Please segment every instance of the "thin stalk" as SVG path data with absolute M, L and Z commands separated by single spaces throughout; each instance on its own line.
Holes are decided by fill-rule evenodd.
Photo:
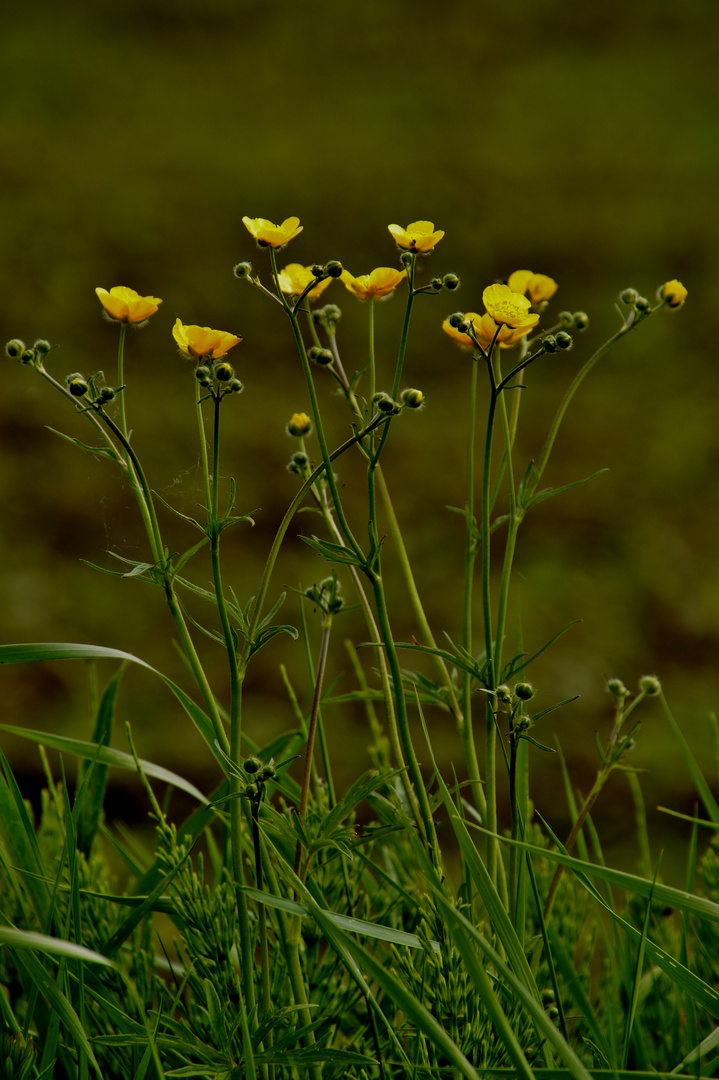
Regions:
M 322 689 L 326 667 L 333 616 L 327 611 L 323 620 L 323 631 L 315 681 L 315 685 L 308 729 L 300 802 L 298 810 L 299 816 L 304 819 L 307 809 L 312 771 L 315 739 L 317 728 Z M 298 839 L 295 855 L 294 873 L 300 876 L 301 844 Z
M 120 327 L 118 346 L 117 373 L 117 383 L 118 387 L 125 387 L 124 370 L 124 349 L 127 327 L 127 323 L 121 322 Z M 126 418 L 125 396 L 124 391 L 119 395 L 120 413 L 120 427 L 125 438 L 127 439 L 128 433 Z
M 408 296 L 403 326 L 400 341 L 392 393 L 392 397 L 396 400 L 399 390 L 405 356 L 414 297 L 414 283 L 417 252 L 412 252 L 412 259 L 408 269 Z
M 496 687 L 492 630 L 490 559 L 490 484 L 492 445 L 497 398 L 493 377 L 490 367 L 491 388 L 486 431 L 483 474 L 481 535 L 482 551 L 482 594 L 485 648 L 487 660 L 487 689 L 493 691 Z M 493 697 L 491 693 L 487 695 L 485 725 L 485 797 L 487 806 L 486 817 L 488 833 L 487 840 L 487 869 L 492 881 L 496 884 L 497 870 L 497 843 L 493 835 L 497 830 L 496 751 L 496 725 L 494 711 Z
M 272 1011 L 270 987 L 269 954 L 267 936 L 267 914 L 264 904 L 259 904 L 257 913 L 260 945 L 260 959 L 263 1019 L 267 1021 Z M 263 878 L 262 852 L 258 818 L 259 810 L 259 801 L 253 801 L 251 805 L 253 845 L 255 862 L 255 874 L 256 886 L 258 890 L 264 890 Z M 268 1050 L 272 1048 L 273 1042 L 273 1033 L 270 1027 L 265 1037 L 264 1045 Z M 275 1072 L 275 1065 L 264 1066 L 263 1071 L 269 1080 L 274 1080 Z
M 473 357 L 470 392 L 467 453 L 467 485 L 463 601 L 463 648 L 473 656 L 473 598 L 474 566 L 477 553 L 475 514 L 475 452 L 476 430 L 477 373 L 478 361 Z M 472 709 L 472 675 L 465 671 L 462 680 L 462 708 L 461 721 L 458 725 L 462 740 L 466 764 L 476 804 L 481 816 L 485 818 L 487 810 L 486 798 L 482 784 L 474 736 Z

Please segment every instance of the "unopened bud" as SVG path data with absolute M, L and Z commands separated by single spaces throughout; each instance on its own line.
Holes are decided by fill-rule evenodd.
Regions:
M 70 394 L 75 397 L 83 397 L 87 393 L 89 388 L 87 383 L 82 375 L 78 373 L 75 373 L 67 376 L 66 381 Z
M 620 295 L 620 299 L 624 304 L 628 305 L 632 305 L 636 302 L 638 294 L 637 294 L 636 290 L 629 288 L 631 289 L 625 289 Z
M 573 340 L 570 334 L 563 331 L 561 331 L 556 334 L 556 342 L 558 347 L 562 349 L 570 349 L 573 344 Z
M 266 764 L 261 769 L 259 775 L 259 779 L 264 782 L 273 779 L 276 775 L 277 770 L 273 764 Z
M 244 771 L 249 774 L 256 774 L 261 768 L 263 763 L 259 758 L 252 756 L 244 761 L 243 766 Z
M 115 390 L 109 387 L 103 387 L 100 392 L 97 399 L 101 405 L 113 401 L 116 395 Z
M 36 354 L 34 349 L 30 348 L 26 348 L 22 353 L 21 358 L 22 363 L 27 364 L 33 363 L 36 358 Z
M 330 350 L 313 346 L 308 353 L 308 358 L 319 365 L 324 366 L 332 365 L 334 357 Z
M 466 333 L 469 329 L 469 324 L 463 312 L 457 312 L 450 315 L 448 318 L 449 325 L 463 333 Z
M 406 268 L 410 267 L 413 261 L 414 257 L 413 253 L 409 251 L 404 251 L 400 257 L 400 261 L 402 265 Z
M 431 287 L 437 292 L 441 291 L 444 286 L 442 278 L 433 278 L 430 283 Z
M 43 356 L 48 354 L 52 347 L 48 341 L 44 339 L 39 339 L 34 342 L 33 349 L 36 354 Z
M 642 296 L 638 296 L 635 302 L 635 307 L 638 311 L 643 312 L 649 310 L 650 306 L 648 299 Z
M 212 375 L 211 368 L 205 365 L 199 365 L 195 371 L 195 378 L 203 385 L 209 385 Z
M 640 679 L 639 686 L 641 692 L 646 696 L 655 696 L 661 693 L 661 684 L 656 676 L 645 676 Z
M 423 406 L 425 402 L 425 396 L 420 390 L 413 388 L 407 388 L 401 392 L 401 400 L 403 405 L 408 408 L 417 409 Z
M 621 680 L 617 678 L 612 678 L 607 681 L 607 690 L 617 705 L 621 705 L 626 697 L 629 696 L 629 692 Z
M 302 476 L 306 474 L 309 469 L 310 460 L 307 454 L 303 452 L 297 452 L 292 457 L 287 467 L 288 471 L 294 474 Z
M 556 337 L 548 333 L 542 340 L 542 345 L 545 352 L 554 353 L 558 347 Z
M 229 391 L 233 393 L 242 393 L 244 390 L 244 385 L 238 378 L 234 378 L 229 381 L 228 387 Z
M 243 279 L 247 278 L 251 275 L 252 267 L 251 263 L 247 262 L 241 262 L 234 266 L 233 271 L 234 276 L 239 279 Z
M 529 683 L 523 682 L 515 684 L 514 693 L 516 697 L 523 701 L 529 700 L 535 695 L 535 690 Z
M 220 362 L 214 366 L 214 374 L 218 381 L 225 382 L 229 382 L 234 376 L 234 368 L 227 362 Z
M 293 414 L 286 427 L 286 431 L 289 436 L 298 437 L 303 437 L 309 435 L 312 430 L 312 423 L 310 418 L 305 412 Z
M 572 313 L 568 311 L 561 311 L 558 316 L 558 320 L 560 324 L 566 327 L 571 327 L 574 323 L 574 317 Z
M 311 268 L 311 273 L 315 279 L 319 279 L 325 276 L 325 269 L 322 265 L 318 264 L 314 264 Z
M 6 355 L 10 358 L 15 359 L 19 359 L 25 350 L 25 343 L 20 339 L 11 339 L 5 346 Z
M 574 312 L 573 320 L 574 328 L 579 331 L 583 331 L 586 330 L 589 324 L 589 319 L 587 314 L 582 311 Z
M 450 273 L 445 275 L 443 279 L 443 284 L 446 289 L 452 291 L 458 288 L 460 284 L 460 280 L 458 276 Z
M 374 394 L 372 398 L 372 404 L 376 407 L 378 411 L 387 415 L 397 414 L 400 410 L 400 405 L 392 399 L 390 395 L 385 392 L 381 391 Z
M 659 291 L 659 298 L 663 300 L 668 307 L 677 308 L 682 306 L 687 296 L 687 289 L 678 280 L 674 279 L 663 285 Z
M 334 332 L 341 317 L 341 310 L 337 305 L 329 304 L 321 308 L 315 309 L 312 314 L 313 322 L 317 325 L 321 326 L 330 334 Z M 341 264 L 337 263 L 327 263 L 327 269 L 330 277 L 340 276 L 342 272 Z M 330 268 L 339 267 L 339 274 L 335 274 Z

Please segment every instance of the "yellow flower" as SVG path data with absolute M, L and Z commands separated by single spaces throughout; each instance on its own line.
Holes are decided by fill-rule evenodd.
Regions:
M 510 348 L 529 332 L 533 324 L 514 329 L 506 325 L 498 326 L 497 322 L 487 313 L 480 315 L 468 311 L 464 316 L 468 322 L 472 323 L 475 335 L 480 345 L 485 349 L 489 348 L 494 340 L 502 348 Z M 451 337 L 463 346 L 473 347 L 474 343 L 469 335 L 462 333 L 450 325 L 449 319 L 445 319 L 442 325 L 443 330 Z
M 312 422 L 309 416 L 305 412 L 293 414 L 287 426 L 287 434 L 296 437 L 303 437 L 310 434 L 312 427 Z
M 300 296 L 315 278 L 311 267 L 305 267 L 300 264 L 293 263 L 285 267 L 278 275 L 279 285 L 282 292 L 292 295 Z M 333 280 L 329 277 L 310 290 L 307 295 L 309 299 L 317 299 Z
M 500 284 L 493 284 L 484 289 L 483 296 L 483 301 L 488 312 L 495 322 L 516 329 L 522 329 L 527 332 L 539 321 L 539 314 L 529 314 L 530 300 L 523 295 L 512 290 L 508 285 Z
M 531 302 L 535 306 L 550 299 L 558 289 L 557 283 L 551 278 L 545 275 L 537 274 L 527 270 L 519 270 L 511 274 L 507 283 L 509 288 L 516 292 L 529 295 Z
M 366 300 L 370 298 L 383 298 L 389 296 L 399 284 L 407 275 L 407 270 L 401 271 L 386 267 L 378 267 L 368 274 L 355 277 L 344 269 L 341 275 L 341 279 L 348 290 L 361 300 Z
M 280 225 L 276 225 L 268 220 L 260 218 L 254 220 L 245 215 L 242 220 L 248 230 L 260 246 L 269 246 L 277 249 L 282 247 L 299 234 L 302 230 L 297 217 L 291 217 L 287 219 Z
M 434 231 L 434 223 L 427 221 L 418 221 L 409 224 L 406 229 L 394 224 L 388 226 L 389 231 L 400 248 L 422 252 L 430 252 L 445 235 L 444 231 Z
M 98 286 L 95 291 L 105 311 L 110 318 L 116 321 L 138 325 L 145 322 L 149 317 L 157 311 L 163 300 L 150 296 L 142 297 L 135 290 L 122 286 L 117 286 L 108 291 Z
M 677 308 L 682 306 L 687 296 L 687 289 L 678 280 L 674 279 L 662 285 L 660 292 L 660 297 L 670 307 Z
M 183 325 L 178 317 L 172 331 L 173 336 L 181 351 L 189 357 L 218 359 L 226 355 L 228 351 L 242 340 L 241 336 L 236 336 L 229 333 L 195 325 Z

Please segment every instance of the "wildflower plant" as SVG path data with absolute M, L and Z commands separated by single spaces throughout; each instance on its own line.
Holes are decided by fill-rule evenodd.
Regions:
M 241 409 L 240 334 L 176 321 L 168 337 L 194 365 L 194 410 L 202 477 L 197 517 L 174 511 L 196 534 L 184 551 L 161 528 L 156 496 L 132 436 L 125 405 L 125 330 L 158 315 L 161 300 L 123 287 L 96 290 L 103 309 L 119 326 L 116 376 L 60 372 L 49 342 L 9 341 L 5 352 L 45 380 L 90 426 L 93 441 L 69 440 L 122 471 L 147 534 L 147 554 L 124 574 L 161 590 L 191 681 L 189 691 L 157 672 L 213 757 L 220 781 L 210 793 L 136 753 L 128 726 L 129 753 L 111 745 L 114 708 L 124 664 L 145 661 L 111 648 L 63 643 L 0 645 L 2 663 L 84 658 L 121 661 L 98 704 L 95 728 L 86 742 L 6 724 L 7 729 L 81 759 L 75 790 L 55 781 L 41 749 L 48 785 L 36 828 L 6 760 L 0 790 L 0 969 L 4 1075 L 176 1077 L 480 1077 L 486 1069 L 587 1079 L 593 1067 L 617 1076 L 647 1070 L 713 1075 L 719 1002 L 719 961 L 701 947 L 702 927 L 719 922 L 715 847 L 699 862 L 695 818 L 685 890 L 669 887 L 649 864 L 634 875 L 607 867 L 590 813 L 614 772 L 627 772 L 640 816 L 641 789 L 627 762 L 649 699 L 656 699 L 673 731 L 713 828 L 719 828 L 719 806 L 669 711 L 657 678 L 644 676 L 635 695 L 614 677 L 607 682 L 611 734 L 598 742 L 599 772 L 587 796 L 576 796 L 563 759 L 571 832 L 556 837 L 531 798 L 530 765 L 535 755 L 555 752 L 543 730 L 545 718 L 574 698 L 540 704 L 527 670 L 564 632 L 526 649 L 509 645 L 508 621 L 515 554 L 526 514 L 593 477 L 542 487 L 562 419 L 585 378 L 610 348 L 665 308 L 681 308 L 687 292 L 677 280 L 664 284 L 654 305 L 631 289 L 620 294 L 620 324 L 609 340 L 576 367 L 535 460 L 520 463 L 516 447 L 528 374 L 572 349 L 589 323 L 585 312 L 550 314 L 558 283 L 544 274 L 518 269 L 470 299 L 477 311 L 437 312 L 437 328 L 466 350 L 465 502 L 456 510 L 464 525 L 461 607 L 441 639 L 430 625 L 383 467 L 397 423 L 422 423 L 425 393 L 413 385 L 409 344 L 414 304 L 457 291 L 459 278 L 449 271 L 420 284 L 417 261 L 432 256 L 445 233 L 426 220 L 388 227 L 399 261 L 356 277 L 339 263 L 278 265 L 277 253 L 303 232 L 298 219 L 242 218 L 259 249 L 259 269 L 246 260 L 233 271 L 241 286 L 257 289 L 285 320 L 305 382 L 306 404 L 276 424 L 294 442 L 289 465 L 297 489 L 275 531 L 252 596 L 238 598 L 221 544 L 225 530 L 253 519 L 236 508 L 236 484 L 223 491 L 221 453 L 227 410 Z M 356 687 L 339 699 L 365 709 L 372 765 L 339 792 L 325 733 L 327 663 L 341 619 L 355 607 L 365 620 L 364 640 L 349 646 Z M 288 732 L 265 745 L 254 740 L 242 693 L 248 670 L 260 649 L 308 645 L 313 618 L 322 636 L 306 693 L 287 683 Z M 157 835 L 153 854 L 130 844 L 102 822 L 109 767 L 131 768 L 141 776 Z M 302 536 L 317 581 L 296 591 L 298 616 L 284 622 L 288 596 L 272 592 L 278 556 L 296 514 L 309 507 L 318 532 Z M 344 361 L 339 299 L 367 304 L 367 363 L 354 372 Z M 456 725 L 464 758 L 446 777 L 437 763 L 425 718 L 435 710 Z M 389 544 L 419 633 L 408 643 L 396 640 L 386 581 Z M 393 297 L 387 316 L 397 321 L 397 352 L 389 369 L 375 354 L 375 303 Z M 346 413 L 346 438 L 333 446 L 316 385 L 331 382 Z M 362 463 L 365 517 L 359 527 L 347 507 L 343 471 L 350 454 Z M 157 782 L 185 791 L 197 808 L 178 825 L 155 795 Z M 212 686 L 204 657 L 207 637 L 225 651 L 228 685 Z M 108 873 L 106 843 L 113 843 L 130 875 L 124 894 L 117 894 Z M 188 614 L 191 597 L 211 603 L 215 622 L 202 627 Z M 507 775 L 510 812 L 501 814 L 497 780 Z M 668 906 L 681 916 L 671 929 L 656 914 Z M 413 654 L 433 666 L 417 672 L 402 666 Z M 437 828 L 442 820 L 453 835 L 451 858 Z M 157 932 L 160 916 L 172 926 L 172 942 Z

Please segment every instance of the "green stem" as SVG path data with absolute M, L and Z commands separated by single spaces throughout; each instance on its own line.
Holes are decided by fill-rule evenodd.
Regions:
M 300 803 L 298 811 L 300 818 L 304 819 L 307 809 L 314 754 L 314 746 L 317 729 L 321 697 L 332 625 L 332 615 L 327 613 L 323 621 L 323 632 L 315 680 L 315 684 L 307 737 L 304 768 L 301 789 Z M 294 872 L 300 877 L 301 844 L 298 839 L 295 856 Z
M 120 323 L 120 329 L 118 347 L 117 374 L 117 386 L 124 388 L 125 384 L 124 373 L 124 347 L 127 328 L 127 323 Z M 123 388 L 119 395 L 120 413 L 120 425 L 123 435 L 127 440 L 128 432 L 126 419 L 125 398 L 125 392 Z
M 392 397 L 396 400 L 399 390 L 405 356 L 414 297 L 414 283 L 417 252 L 412 252 L 412 260 L 408 269 L 408 296 L 399 348 L 392 393 Z

